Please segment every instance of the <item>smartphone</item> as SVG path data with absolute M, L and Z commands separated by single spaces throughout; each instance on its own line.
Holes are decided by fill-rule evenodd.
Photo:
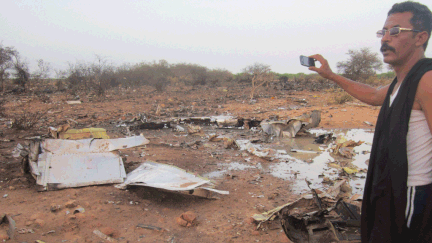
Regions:
M 300 57 L 300 61 L 301 65 L 309 67 L 311 66 L 315 66 L 315 60 L 312 58 L 310 58 L 306 56 L 301 55 Z

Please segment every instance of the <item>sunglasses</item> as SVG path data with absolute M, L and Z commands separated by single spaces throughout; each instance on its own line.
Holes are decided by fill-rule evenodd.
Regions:
M 388 30 L 384 29 L 377 31 L 376 35 L 377 35 L 378 38 L 383 38 L 385 36 L 386 32 L 389 32 L 389 35 L 392 36 L 396 36 L 402 32 L 403 31 L 421 32 L 420 30 L 416 30 L 412 29 L 397 27 L 393 27 Z

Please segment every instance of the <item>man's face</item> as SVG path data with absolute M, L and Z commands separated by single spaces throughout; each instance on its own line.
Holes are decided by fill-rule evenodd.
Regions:
M 381 51 L 384 58 L 384 62 L 394 66 L 402 65 L 407 61 L 415 49 L 415 33 L 410 31 L 402 31 L 396 36 L 390 36 L 388 32 L 385 35 L 381 40 Z M 402 13 L 395 13 L 388 16 L 383 29 L 388 30 L 393 27 L 399 27 L 403 28 L 414 29 L 410 22 L 412 16 L 412 12 L 404 12 Z

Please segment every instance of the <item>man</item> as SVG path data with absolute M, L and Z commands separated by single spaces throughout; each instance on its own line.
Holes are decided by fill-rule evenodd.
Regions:
M 362 223 L 361 228 L 362 242 L 432 242 L 432 84 L 432 59 L 425 58 L 425 51 L 431 34 L 432 22 L 432 12 L 425 6 L 415 2 L 403 2 L 392 6 L 383 28 L 376 33 L 381 39 L 381 51 L 385 62 L 392 66 L 396 74 L 395 80 L 389 85 L 380 88 L 376 88 L 360 83 L 355 82 L 333 73 L 325 59 L 320 55 L 309 56 L 321 62 L 321 67 L 309 67 L 323 77 L 334 81 L 351 95 L 360 100 L 371 105 L 382 106 L 377 121 L 362 204 Z

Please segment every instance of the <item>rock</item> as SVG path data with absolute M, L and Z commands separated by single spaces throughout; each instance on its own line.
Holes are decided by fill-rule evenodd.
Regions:
M 181 218 L 188 222 L 189 223 L 194 224 L 194 220 L 195 221 L 197 216 L 196 215 L 194 212 L 188 211 L 184 213 L 181 216 Z
M 78 204 L 77 204 L 76 200 L 72 200 L 65 203 L 65 205 L 66 208 L 73 208 L 77 207 Z
M 115 235 L 116 231 L 114 228 L 108 227 L 104 227 L 100 229 L 101 232 L 106 235 L 112 237 Z
M 251 232 L 251 235 L 255 236 L 259 236 L 260 234 L 260 232 L 256 230 L 255 230 Z
M 57 205 L 53 204 L 50 206 L 50 211 L 52 212 L 56 212 L 61 210 L 61 205 Z
M 189 223 L 180 217 L 177 217 L 176 220 L 177 224 L 181 226 L 186 227 L 188 224 Z
M 44 220 L 40 219 L 36 219 L 34 222 L 37 226 L 42 227 L 45 225 L 45 224 Z

